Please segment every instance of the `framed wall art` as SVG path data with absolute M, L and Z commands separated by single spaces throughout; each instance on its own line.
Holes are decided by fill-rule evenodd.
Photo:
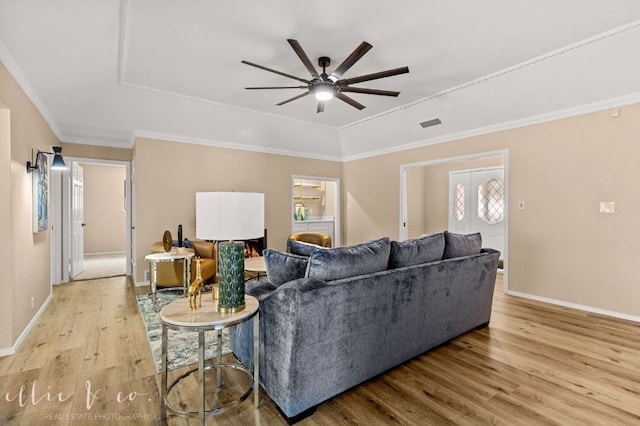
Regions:
M 32 180 L 33 190 L 32 188 L 33 200 L 32 208 L 33 214 L 33 233 L 37 233 L 46 230 L 48 225 L 48 168 L 48 162 L 46 156 L 45 156 L 39 152 L 36 157 L 36 164 L 37 168 L 32 172 Z M 37 157 L 41 155 L 43 158 L 39 162 Z

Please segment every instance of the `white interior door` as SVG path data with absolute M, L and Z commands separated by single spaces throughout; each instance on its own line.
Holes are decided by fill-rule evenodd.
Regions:
M 449 181 L 449 231 L 464 234 L 478 232 L 482 234 L 483 247 L 492 248 L 504 252 L 504 215 L 506 206 L 504 200 L 504 167 L 495 168 L 459 171 L 450 172 Z
M 72 188 L 71 195 L 71 227 L 72 231 L 71 254 L 71 266 L 70 274 L 71 278 L 74 278 L 83 271 L 84 247 L 84 218 L 83 207 L 84 203 L 83 188 L 83 169 L 79 164 L 75 162 L 71 164 L 71 184 Z

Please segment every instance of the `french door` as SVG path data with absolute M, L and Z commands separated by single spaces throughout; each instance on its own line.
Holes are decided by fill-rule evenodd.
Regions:
M 483 247 L 492 248 L 504 253 L 504 220 L 505 214 L 504 167 L 456 171 L 449 173 L 449 200 L 448 229 L 452 232 L 466 234 L 480 232 L 482 236 Z

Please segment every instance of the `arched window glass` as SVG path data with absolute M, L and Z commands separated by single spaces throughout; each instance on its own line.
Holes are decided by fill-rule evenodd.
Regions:
M 478 188 L 478 217 L 487 223 L 494 224 L 504 221 L 504 182 L 499 179 L 492 178 L 482 183 Z

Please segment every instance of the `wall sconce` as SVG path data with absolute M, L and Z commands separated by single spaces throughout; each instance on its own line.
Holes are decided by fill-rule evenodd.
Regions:
M 38 162 L 40 159 L 41 155 L 46 159 L 45 154 L 55 155 L 54 156 L 51 166 L 51 170 L 60 170 L 67 169 L 66 165 L 61 154 L 62 148 L 60 147 L 52 147 L 53 152 L 45 152 L 38 150 L 36 155 L 36 159 L 34 163 L 27 161 L 26 167 L 27 173 L 31 173 L 34 170 L 38 169 Z

